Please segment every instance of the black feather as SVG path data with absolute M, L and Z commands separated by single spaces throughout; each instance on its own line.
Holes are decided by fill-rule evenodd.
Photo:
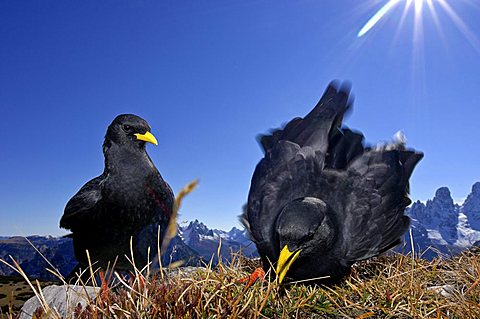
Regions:
M 422 153 L 412 150 L 407 150 L 402 146 L 379 150 L 365 147 L 363 134 L 341 126 L 346 112 L 351 109 L 350 85 L 342 86 L 332 82 L 312 111 L 303 118 L 295 118 L 282 129 L 273 130 L 270 134 L 261 136 L 259 140 L 265 152 L 264 158 L 259 162 L 253 175 L 246 210 L 241 217 L 257 247 L 266 268 L 277 260 L 281 249 L 286 245 L 291 249 L 302 249 L 301 253 L 286 275 L 295 280 L 330 276 L 331 280 L 337 280 L 345 275 L 354 262 L 375 256 L 397 245 L 409 225 L 409 218 L 404 215 L 404 210 L 410 202 L 408 195 L 408 181 L 415 166 L 422 157 Z
M 157 246 L 157 238 L 158 226 L 161 230 L 160 235 L 164 234 L 172 212 L 174 199 L 172 190 L 162 177 L 147 154 L 144 141 L 137 139 L 136 134 L 144 134 L 151 129 L 146 121 L 137 116 L 127 114 L 116 117 L 108 128 L 103 146 L 105 161 L 104 173 L 86 183 L 68 202 L 60 222 L 60 227 L 71 230 L 76 258 L 84 266 L 88 265 L 86 250 L 88 250 L 92 262 L 101 267 L 111 266 L 117 258 L 116 269 L 131 269 L 132 266 L 125 256 L 131 257 L 130 242 L 131 238 L 136 267 L 141 269 L 152 258 Z M 147 254 L 149 246 L 151 253 Z

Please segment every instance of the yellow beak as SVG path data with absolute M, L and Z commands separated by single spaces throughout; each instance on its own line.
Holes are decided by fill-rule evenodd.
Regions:
M 301 249 L 295 250 L 297 251 L 290 252 L 287 245 L 285 245 L 281 251 L 277 264 L 276 271 L 278 283 L 280 284 L 283 280 L 286 274 L 290 267 L 293 263 L 298 257 L 301 251 Z
M 158 143 L 154 135 L 147 131 L 145 134 L 141 134 L 139 133 L 133 134 L 138 138 L 136 139 L 140 140 L 151 143 L 155 145 L 158 145 Z

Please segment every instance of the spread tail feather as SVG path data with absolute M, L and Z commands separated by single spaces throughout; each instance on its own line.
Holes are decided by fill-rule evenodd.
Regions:
M 261 135 L 257 138 L 265 153 L 269 150 L 281 140 L 287 140 L 295 143 L 302 147 L 305 146 L 312 146 L 315 151 L 320 151 L 325 154 L 327 150 L 330 136 L 331 134 L 335 134 L 335 130 L 340 127 L 345 114 L 350 110 L 353 102 L 353 98 L 350 93 L 350 85 L 348 82 L 341 84 L 335 81 L 330 83 L 322 97 L 315 107 L 303 118 L 295 118 L 286 124 L 284 128 L 273 130 L 269 134 Z

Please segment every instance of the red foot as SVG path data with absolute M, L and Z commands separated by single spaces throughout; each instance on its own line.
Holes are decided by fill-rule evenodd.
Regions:
M 239 282 L 244 283 L 242 282 L 247 282 L 247 288 L 254 284 L 256 281 L 256 280 L 260 278 L 263 282 L 265 276 L 265 272 L 262 267 L 255 269 L 250 276 L 240 279 Z

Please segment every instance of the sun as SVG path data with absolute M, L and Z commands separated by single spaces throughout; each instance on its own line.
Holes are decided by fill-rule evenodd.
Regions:
M 370 30 L 376 26 L 378 22 L 385 18 L 397 8 L 403 4 L 403 12 L 399 21 L 399 27 L 401 27 L 407 14 L 413 9 L 414 19 L 414 39 L 421 38 L 423 35 L 423 18 L 425 11 L 429 12 L 437 29 L 440 34 L 443 34 L 442 29 L 442 24 L 439 20 L 437 9 L 443 10 L 453 23 L 463 34 L 473 47 L 480 53 L 480 42 L 475 34 L 467 25 L 453 7 L 449 4 L 448 0 L 388 0 L 363 26 L 358 33 L 356 37 L 360 38 L 366 35 Z M 473 0 L 465 0 L 469 2 Z

